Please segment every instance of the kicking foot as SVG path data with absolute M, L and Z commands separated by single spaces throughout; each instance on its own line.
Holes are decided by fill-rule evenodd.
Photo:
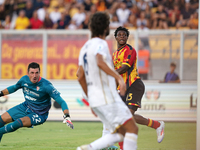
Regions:
M 160 122 L 160 126 L 156 129 L 157 135 L 157 139 L 158 143 L 162 142 L 162 141 L 164 137 L 164 131 L 165 123 L 162 121 L 158 121 Z

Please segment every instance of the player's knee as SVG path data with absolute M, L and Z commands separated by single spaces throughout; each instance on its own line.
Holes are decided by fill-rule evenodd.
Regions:
M 31 121 L 29 117 L 24 117 L 20 119 L 22 123 L 23 126 L 26 127 L 30 127 L 31 125 Z
M 0 127 L 4 126 L 6 123 L 6 121 L 5 123 L 3 119 L 2 121 L 2 117 L 0 115 Z
M 12 117 L 6 112 L 0 116 L 2 121 L 5 123 L 9 123 L 12 122 Z

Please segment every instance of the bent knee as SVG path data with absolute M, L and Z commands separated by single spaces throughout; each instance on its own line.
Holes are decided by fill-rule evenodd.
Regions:
M 1 115 L 2 120 L 6 123 L 8 123 L 12 122 L 12 118 L 8 112 L 5 112 L 5 113 Z
M 20 118 L 20 119 L 22 122 L 24 127 L 30 127 L 32 125 L 31 122 L 30 118 L 26 116 L 27 117 Z

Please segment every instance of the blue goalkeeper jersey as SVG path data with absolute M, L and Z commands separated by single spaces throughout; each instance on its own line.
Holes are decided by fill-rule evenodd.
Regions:
M 32 83 L 27 75 L 25 75 L 14 85 L 7 88 L 10 94 L 11 93 L 12 93 L 21 88 L 22 88 L 25 100 L 24 104 L 31 108 L 30 109 L 36 113 L 41 115 L 47 113 L 51 107 L 51 98 L 52 98 L 58 102 L 61 106 L 63 110 L 66 109 L 68 109 L 66 102 L 60 97 L 60 94 L 53 86 L 49 81 L 45 79 L 40 77 L 39 81 L 36 83 Z

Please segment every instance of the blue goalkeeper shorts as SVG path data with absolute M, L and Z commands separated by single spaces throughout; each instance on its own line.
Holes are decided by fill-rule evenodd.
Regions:
M 13 120 L 14 121 L 20 118 L 26 117 L 26 116 L 30 118 L 31 122 L 31 125 L 34 126 L 39 125 L 44 123 L 48 117 L 48 113 L 46 113 L 42 115 L 40 115 L 32 111 L 25 103 L 22 103 L 12 108 L 7 111 L 12 118 Z

